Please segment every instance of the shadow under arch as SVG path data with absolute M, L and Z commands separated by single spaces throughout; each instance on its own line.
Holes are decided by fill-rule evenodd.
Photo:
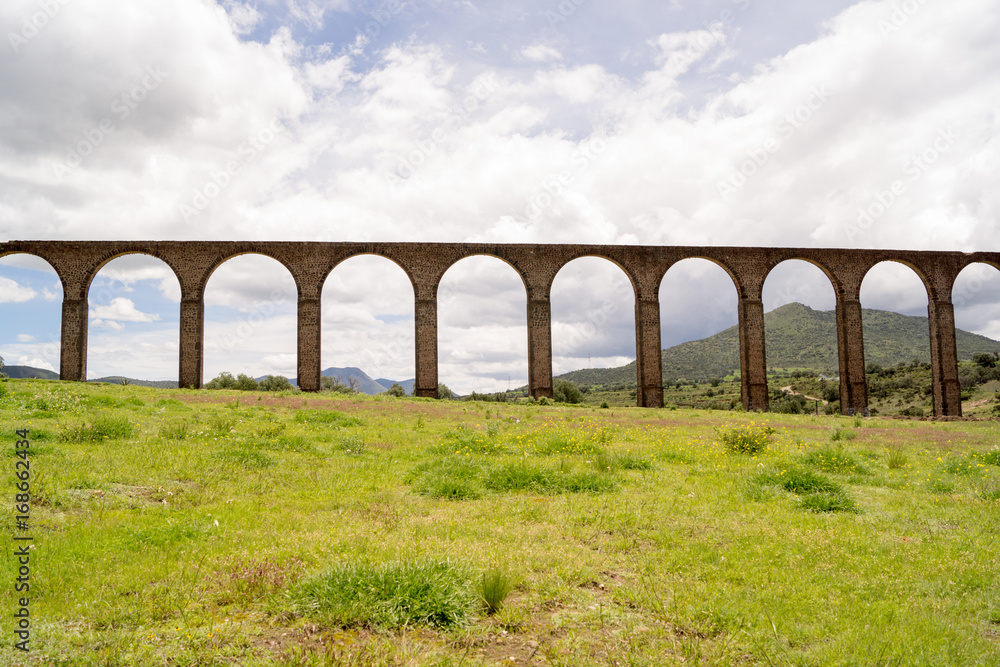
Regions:
M 16 251 L 0 254 L 0 354 L 6 367 L 22 365 L 59 374 L 61 364 L 62 320 L 61 305 L 65 288 L 63 280 L 56 269 L 45 257 L 31 252 Z
M 628 380 L 610 383 L 616 392 L 632 392 L 631 385 L 635 381 L 635 401 L 641 403 L 639 388 L 641 383 L 638 358 L 640 351 L 635 315 L 637 293 L 634 278 L 623 264 L 599 253 L 582 252 L 559 266 L 551 284 L 553 375 L 571 374 L 570 380 L 583 385 L 610 384 L 599 380 L 608 374 L 596 369 L 636 366 L 635 374 Z M 598 366 L 593 364 L 596 351 Z
M 179 367 L 180 303 L 181 290 L 177 272 L 164 260 L 151 253 L 138 251 L 123 251 L 102 260 L 97 270 L 92 273 L 86 286 L 86 299 L 88 307 L 88 320 L 85 365 L 89 368 L 96 366 L 100 369 L 96 374 L 102 377 L 127 377 L 144 380 L 166 379 L 174 375 L 169 366 Z M 164 335 L 163 326 L 174 329 L 175 333 Z M 129 364 L 127 369 L 115 368 L 122 362 Z M 154 281 L 160 284 L 154 287 L 147 284 Z
M 228 254 L 225 260 L 213 264 L 200 290 L 204 300 L 204 349 L 202 382 L 205 377 L 235 370 L 217 362 L 218 358 L 227 358 L 228 365 L 237 364 L 234 374 L 244 372 L 253 375 L 284 375 L 290 378 L 297 373 L 298 340 L 297 305 L 299 286 L 287 264 L 272 255 L 251 250 Z M 291 349 L 292 353 L 279 351 Z
M 661 346 L 666 354 L 662 355 L 664 403 L 685 405 L 694 398 L 683 388 L 686 384 L 734 374 L 737 384 L 737 397 L 742 393 L 739 387 L 740 360 L 739 315 L 738 311 L 739 293 L 736 280 L 723 263 L 708 257 L 691 257 L 674 262 L 662 276 L 658 290 L 661 318 Z M 720 356 L 716 351 L 698 352 L 696 342 L 717 335 L 731 338 L 729 351 Z M 691 404 L 700 407 L 722 407 L 715 398 L 717 390 L 713 388 L 713 396 L 703 405 Z
M 782 385 L 804 384 L 798 389 L 769 391 L 772 401 L 768 410 L 779 412 L 800 412 L 818 410 L 820 400 L 826 405 L 839 400 L 840 388 L 830 383 L 839 375 L 841 364 L 841 337 L 837 322 L 837 282 L 821 263 L 805 258 L 788 258 L 770 268 L 765 278 L 762 292 L 765 314 L 765 356 L 770 380 L 779 379 L 783 374 Z
M 487 253 L 475 253 L 449 263 L 437 284 L 437 300 L 440 324 L 437 335 L 438 345 L 442 352 L 439 362 L 439 384 L 451 383 L 461 394 L 485 389 L 489 392 L 505 392 L 528 382 L 530 364 L 528 342 L 528 327 L 524 314 L 527 310 L 528 295 L 524 274 L 506 258 Z M 511 274 L 520 278 L 517 282 L 511 279 Z M 461 328 L 453 327 L 457 320 Z M 483 383 L 493 383 L 489 388 Z
M 393 258 L 378 253 L 361 253 L 352 255 L 338 262 L 326 275 L 321 290 L 322 323 L 321 358 L 326 355 L 322 367 L 357 368 L 374 380 L 387 379 L 400 382 L 406 389 L 409 378 L 415 378 L 414 287 L 413 279 L 405 267 Z M 347 339 L 345 331 L 351 332 L 353 340 L 362 339 L 361 347 L 345 353 L 345 346 L 336 343 Z M 379 386 L 364 386 L 361 391 L 380 393 Z M 351 385 L 350 378 L 341 373 L 341 381 Z M 325 368 L 320 376 L 333 377 Z M 330 362 L 331 357 L 340 359 L 342 363 Z M 409 290 L 399 289 L 404 282 Z

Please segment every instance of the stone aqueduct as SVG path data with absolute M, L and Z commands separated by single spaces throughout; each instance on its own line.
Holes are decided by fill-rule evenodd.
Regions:
M 882 261 L 895 261 L 911 267 L 927 289 L 935 415 L 961 416 L 952 287 L 960 271 L 971 263 L 986 263 L 1000 269 L 1000 252 L 967 253 L 930 251 L 715 247 L 447 243 L 335 242 L 239 242 L 13 241 L 0 244 L 0 257 L 22 252 L 45 259 L 56 271 L 63 286 L 60 374 L 62 380 L 85 380 L 88 332 L 88 289 L 95 275 L 110 259 L 129 254 L 147 254 L 170 265 L 181 287 L 179 358 L 179 386 L 194 389 L 202 386 L 205 287 L 214 270 L 233 256 L 252 253 L 271 257 L 285 266 L 294 278 L 298 299 L 297 364 L 299 388 L 309 392 L 320 388 L 320 297 L 325 278 L 342 261 L 358 255 L 377 255 L 397 263 L 412 281 L 415 299 L 416 396 L 435 397 L 438 380 L 437 288 L 446 270 L 460 260 L 478 254 L 505 260 L 520 276 L 526 289 L 530 394 L 536 398 L 552 396 L 551 285 L 560 268 L 574 259 L 588 256 L 605 258 L 617 264 L 631 280 L 635 298 L 638 405 L 657 408 L 663 405 L 661 361 L 659 286 L 670 266 L 689 257 L 714 261 L 730 275 L 737 289 L 743 407 L 763 411 L 768 408 L 762 287 L 770 270 L 785 260 L 805 260 L 819 267 L 831 281 L 835 292 L 842 413 L 864 412 L 868 405 L 859 289 L 868 270 Z

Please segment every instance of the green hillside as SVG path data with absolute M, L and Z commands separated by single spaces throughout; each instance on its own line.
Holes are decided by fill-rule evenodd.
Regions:
M 767 364 L 770 369 L 808 369 L 836 374 L 838 367 L 835 315 L 834 311 L 817 311 L 798 303 L 791 303 L 765 314 Z M 861 313 L 864 327 L 866 362 L 889 366 L 915 359 L 929 363 L 929 330 L 927 317 L 908 316 L 886 311 L 866 309 Z M 662 362 L 665 382 L 680 379 L 694 380 L 725 376 L 740 369 L 738 328 L 734 326 L 705 339 L 687 342 L 664 350 Z M 635 361 L 623 367 L 604 369 L 585 369 L 560 376 L 581 385 L 634 385 L 636 380 Z M 970 360 L 973 354 L 1000 350 L 1000 342 L 957 329 L 957 345 L 960 360 Z

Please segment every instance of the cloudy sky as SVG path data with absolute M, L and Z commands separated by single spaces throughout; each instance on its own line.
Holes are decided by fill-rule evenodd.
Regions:
M 6 0 L 0 7 L 0 239 L 205 239 L 559 242 L 996 250 L 1000 212 L 1000 12 L 996 0 L 644 1 L 305 0 L 122 2 L 106 0 Z M 496 259 L 466 259 L 444 276 L 440 309 L 440 379 L 459 391 L 503 389 L 526 382 L 525 294 L 515 273 Z M 164 264 L 134 255 L 108 263 L 90 289 L 89 374 L 176 379 L 179 287 Z M 222 266 L 208 283 L 205 380 L 219 371 L 295 374 L 294 286 L 286 271 L 267 258 L 244 256 Z M 357 365 L 375 377 L 413 377 L 412 290 L 400 269 L 384 259 L 356 258 L 337 268 L 324 287 L 323 367 Z M 555 371 L 621 364 L 634 358 L 633 295 L 623 273 L 605 261 L 584 258 L 565 267 L 553 289 Z M 36 259 L 12 255 L 0 261 L 0 353 L 7 362 L 57 369 L 61 289 L 51 269 Z M 670 270 L 661 289 L 664 346 L 711 334 L 736 323 L 736 291 L 720 268 L 691 259 Z M 1000 339 L 1000 271 L 976 265 L 962 274 L 955 295 L 959 326 Z M 779 266 L 764 287 L 767 309 L 795 300 L 822 310 L 834 307 L 833 290 L 814 266 L 794 261 Z M 926 296 L 915 274 L 897 265 L 879 265 L 865 281 L 864 306 L 926 315 Z

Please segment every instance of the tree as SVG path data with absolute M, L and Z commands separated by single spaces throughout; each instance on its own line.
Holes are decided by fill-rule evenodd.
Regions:
M 294 389 L 290 382 L 286 377 L 279 375 L 268 375 L 259 382 L 259 389 L 263 391 L 280 391 Z
M 323 376 L 321 378 L 322 389 L 328 391 L 347 394 L 353 393 L 357 393 L 357 388 L 354 381 L 349 385 L 344 383 L 340 376 L 335 377 Z M 352 376 L 351 381 L 356 380 Z
M 390 387 L 385 393 L 391 396 L 398 397 L 402 397 L 406 395 L 405 389 L 398 383 L 393 383 Z
M 456 397 L 453 391 L 444 384 L 439 382 L 437 389 L 437 398 L 447 400 L 454 400 Z
M 583 393 L 575 384 L 570 381 L 563 379 L 558 379 L 554 381 L 553 392 L 553 397 L 556 402 L 574 403 L 580 403 L 583 399 Z
M 5 378 L 7 377 L 5 373 L 3 371 L 4 363 L 3 358 L 4 357 L 0 356 L 0 378 Z
M 255 391 L 259 389 L 259 383 L 254 379 L 242 373 L 236 377 L 236 388 L 245 391 Z
M 985 368 L 992 368 L 996 367 L 998 361 L 1000 361 L 1000 354 L 995 352 L 993 353 L 980 353 L 973 355 L 973 362 L 978 366 Z
M 205 385 L 205 389 L 232 389 L 236 387 L 236 379 L 228 372 L 223 372 Z

